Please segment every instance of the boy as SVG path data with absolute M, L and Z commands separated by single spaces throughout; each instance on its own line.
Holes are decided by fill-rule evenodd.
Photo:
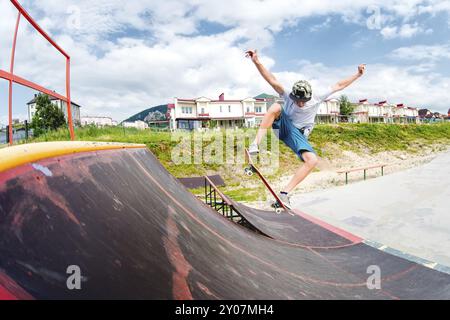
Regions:
M 365 64 L 358 65 L 358 72 L 354 75 L 337 83 L 324 95 L 319 95 L 313 94 L 312 88 L 308 81 L 304 80 L 297 81 L 294 85 L 290 93 L 286 91 L 273 75 L 260 62 L 256 50 L 248 50 L 245 55 L 251 59 L 262 76 L 284 100 L 283 108 L 279 103 L 274 103 L 268 110 L 261 123 L 254 142 L 249 146 L 249 152 L 256 155 L 259 151 L 258 146 L 268 127 L 269 128 L 278 129 L 278 138 L 294 151 L 304 163 L 296 172 L 289 182 L 281 191 L 279 196 L 285 206 L 291 208 L 289 194 L 314 168 L 318 164 L 318 159 L 313 149 L 309 143 L 308 138 L 314 126 L 314 120 L 320 104 L 334 93 L 347 87 L 364 74 L 365 70 Z

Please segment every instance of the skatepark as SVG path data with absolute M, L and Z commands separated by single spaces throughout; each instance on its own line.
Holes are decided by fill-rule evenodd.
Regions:
M 12 84 L 16 83 L 57 98 L 66 103 L 68 110 L 68 131 L 71 141 L 47 142 L 13 145 L 12 130 L 9 135 L 9 146 L 0 149 L 0 300 L 68 299 L 237 300 L 375 300 L 450 299 L 450 276 L 448 200 L 450 193 L 448 165 L 450 154 L 443 154 L 424 166 L 363 182 L 298 196 L 293 201 L 295 208 L 277 213 L 249 207 L 230 198 L 210 182 L 210 186 L 240 218 L 240 223 L 235 223 L 194 195 L 169 173 L 154 154 L 143 144 L 76 141 L 70 108 L 70 56 L 50 38 L 15 0 L 10 0 L 19 11 L 14 36 L 10 71 L 0 70 L 0 78 L 9 81 L 9 131 L 12 123 Z M 66 64 L 66 94 L 62 95 L 14 74 L 15 44 L 21 17 L 26 20 L 64 57 Z M 80 271 L 80 288 L 76 291 L 68 285 L 73 267 Z M 378 270 L 375 287 L 373 270 Z

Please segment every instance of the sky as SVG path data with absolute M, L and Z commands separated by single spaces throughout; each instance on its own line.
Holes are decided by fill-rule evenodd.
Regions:
M 22 5 L 71 57 L 71 93 L 73 101 L 81 105 L 81 116 L 108 116 L 120 121 L 151 106 L 172 103 L 174 98 L 196 98 L 202 96 L 215 99 L 223 92 L 228 99 L 242 99 L 264 93 L 276 93 L 261 77 L 252 63 L 243 53 L 248 49 L 257 49 L 261 60 L 288 91 L 298 79 L 308 79 L 316 92 L 324 91 L 338 81 L 356 73 L 358 64 L 367 63 L 366 75 L 338 94 L 345 94 L 353 101 L 366 98 L 373 102 L 386 100 L 391 103 L 403 103 L 410 106 L 446 113 L 449 108 L 450 74 L 450 0 L 318 0 L 314 1 L 294 0 L 108 0 L 42 0 L 38 1 L 22 0 Z M 65 59 L 53 48 L 22 19 L 20 24 L 14 73 L 60 93 L 65 93 Z M 0 0 L 0 69 L 9 70 L 13 32 L 17 16 L 16 10 L 8 0 Z M 16 85 L 13 89 L 13 118 L 27 119 L 26 103 L 33 98 L 34 91 Z M 0 78 L 0 124 L 7 123 L 7 97 L 8 83 Z

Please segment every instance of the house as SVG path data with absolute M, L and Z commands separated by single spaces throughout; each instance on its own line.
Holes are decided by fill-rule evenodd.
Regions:
M 391 106 L 387 103 L 386 99 L 385 101 L 381 101 L 377 103 L 371 104 L 369 104 L 369 111 L 368 115 L 370 124 L 371 123 L 387 123 L 388 121 L 388 117 L 387 115 L 391 109 Z
M 437 122 L 444 121 L 445 117 L 445 115 L 441 114 L 438 112 L 432 112 L 431 110 L 427 109 L 420 109 L 418 112 L 420 119 L 421 122 L 425 122 L 428 123 L 433 122 Z
M 426 121 L 432 119 L 433 117 L 433 112 L 431 110 L 427 109 L 420 109 L 418 112 L 420 120 L 422 121 Z
M 354 104 L 355 108 L 352 114 L 353 122 L 362 123 L 418 123 L 419 119 L 419 113 L 417 108 L 412 107 L 408 107 L 403 104 L 389 104 L 386 100 L 375 103 L 369 103 L 367 99 L 361 99 L 358 103 Z
M 223 128 L 254 127 L 259 126 L 268 108 L 275 102 L 283 102 L 276 97 L 252 98 L 247 98 L 240 100 L 226 100 L 223 92 L 217 100 L 202 97 L 195 99 L 183 99 L 175 98 L 174 104 L 168 104 L 168 110 L 171 129 L 186 129 L 190 130 L 202 128 L 216 127 Z
M 335 123 L 339 122 L 340 106 L 339 100 L 334 98 L 330 99 L 328 99 L 319 105 L 319 108 L 316 116 L 316 120 L 314 120 L 318 123 Z
M 169 126 L 170 124 L 170 116 L 168 112 L 164 113 L 157 110 L 153 112 L 149 112 L 147 116 L 144 118 L 144 122 L 145 122 L 152 128 L 165 128 Z
M 434 112 L 433 115 L 434 119 L 439 120 L 437 121 L 441 121 L 445 119 L 445 115 L 441 114 L 438 112 Z
M 407 107 L 405 114 L 406 114 L 406 119 L 407 123 L 419 123 L 419 121 L 418 108 L 412 107 Z
M 81 117 L 81 124 L 82 126 L 89 125 L 94 125 L 98 127 L 111 126 L 117 125 L 117 121 L 113 121 L 111 117 L 99 116 L 83 116 L 85 117 Z
M 122 123 L 123 127 L 130 128 L 135 128 L 140 130 L 144 130 L 149 128 L 148 124 L 143 121 L 137 120 L 139 121 L 129 122 L 124 122 Z
M 72 101 L 71 102 L 72 119 L 75 126 L 76 125 L 80 125 L 81 123 L 80 110 L 81 106 Z M 31 122 L 36 112 L 36 99 L 38 95 L 36 94 L 35 94 L 33 99 L 27 103 L 28 111 L 28 118 L 29 122 Z M 66 120 L 67 122 L 67 104 L 66 102 L 61 100 L 54 97 L 49 96 L 50 101 L 54 104 L 57 105 L 64 114 Z
M 354 110 L 351 115 L 352 122 L 359 123 L 368 123 L 369 121 L 369 104 L 368 99 L 362 99 L 357 103 L 353 103 Z

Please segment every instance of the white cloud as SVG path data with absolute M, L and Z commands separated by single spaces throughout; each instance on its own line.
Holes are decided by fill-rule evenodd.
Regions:
M 425 60 L 429 61 L 434 62 L 444 59 L 450 59 L 450 44 L 442 44 L 438 45 L 433 45 L 429 46 L 423 45 L 418 45 L 407 47 L 401 47 L 394 50 L 390 55 L 390 57 L 395 59 L 416 61 Z
M 325 21 L 319 24 L 314 25 L 309 28 L 310 31 L 313 32 L 317 32 L 321 30 L 329 28 L 331 24 L 332 19 L 329 16 Z
M 182 97 L 215 96 L 223 92 L 229 97 L 241 98 L 271 90 L 260 77 L 251 62 L 244 58 L 243 51 L 249 47 L 266 48 L 271 46 L 277 33 L 287 27 L 295 25 L 304 18 L 332 15 L 340 15 L 345 21 L 365 25 L 368 6 L 378 6 L 383 14 L 382 25 L 390 23 L 379 31 L 387 38 L 410 37 L 427 31 L 423 26 L 409 22 L 419 14 L 434 14 L 441 11 L 450 11 L 444 1 L 431 2 L 427 0 L 421 1 L 340 0 L 306 1 L 290 0 L 244 1 L 236 0 L 222 1 L 200 0 L 151 0 L 146 1 L 130 0 L 100 0 L 96 1 L 78 0 L 50 0 L 28 1 L 22 3 L 55 37 L 57 41 L 72 57 L 72 98 L 84 107 L 82 113 L 111 115 L 120 120 L 149 106 L 170 102 L 174 96 Z M 22 21 L 17 60 L 17 73 L 64 93 L 64 60 L 30 29 L 22 28 L 26 23 Z M 438 93 L 438 86 L 431 87 L 431 82 L 425 82 L 411 71 L 400 70 L 387 66 L 378 65 L 372 68 L 367 77 L 348 91 L 357 98 L 368 96 L 368 92 L 374 97 L 388 93 L 393 100 L 407 97 L 413 101 L 423 101 L 423 97 L 409 88 L 407 84 L 416 89 L 419 83 L 425 83 L 434 94 L 427 95 L 427 102 L 440 106 L 444 97 Z M 297 78 L 311 78 L 320 85 L 323 78 L 335 80 L 352 72 L 354 68 L 334 68 L 324 65 L 301 62 L 297 70 L 276 74 L 288 88 Z M 15 12 L 8 1 L 1 1 L 0 6 L 0 48 L 9 50 L 15 19 Z M 210 36 L 200 35 L 198 29 L 201 21 L 218 23 L 226 27 L 228 31 Z M 73 10 L 74 6 L 80 10 L 79 28 L 73 28 Z M 269 69 L 276 62 L 262 54 L 263 61 Z M 8 68 L 8 59 L 1 59 L 0 65 L 3 70 Z M 435 78 L 441 85 L 448 84 L 448 78 Z M 396 72 L 404 82 L 398 84 L 393 76 Z M 393 23 L 398 19 L 404 22 L 400 28 Z M 384 80 L 391 91 L 387 90 L 377 76 Z M 326 18 L 324 26 L 331 21 Z
M 330 0 L 313 1 L 303 0 L 268 0 L 264 1 L 254 0 L 231 0 L 227 1 L 211 0 L 136 0 L 132 1 L 120 0 L 99 0 L 94 2 L 86 0 L 43 0 L 29 4 L 36 11 L 49 17 L 54 21 L 54 31 L 61 30 L 75 37 L 103 39 L 109 34 L 119 32 L 128 28 L 132 28 L 143 31 L 151 31 L 158 40 L 170 41 L 174 35 L 195 35 L 200 21 L 209 21 L 219 23 L 228 27 L 256 31 L 248 36 L 251 38 L 263 30 L 278 32 L 284 27 L 296 24 L 301 18 L 315 16 L 340 15 L 348 22 L 365 24 L 373 13 L 379 14 L 382 26 L 395 19 L 399 19 L 405 24 L 421 14 L 435 14 L 442 11 L 450 12 L 447 0 L 342 0 L 338 1 Z M 71 7 L 78 7 L 81 14 L 81 19 L 80 29 L 68 29 L 67 22 L 70 18 L 70 11 Z M 413 32 L 410 27 L 406 26 L 400 32 L 406 35 Z
M 405 24 L 399 27 L 397 26 L 387 26 L 381 29 L 380 33 L 385 39 L 404 38 L 410 38 L 418 34 L 424 33 L 425 34 L 429 34 L 433 32 L 433 30 L 431 29 L 425 29 L 421 27 L 416 23 L 414 24 Z
M 398 29 L 396 26 L 390 27 L 388 26 L 383 28 L 380 33 L 381 33 L 384 38 L 388 39 L 392 39 L 396 37 L 398 33 Z
M 378 102 L 378 101 L 387 100 L 392 103 L 404 103 L 411 106 L 418 107 L 427 107 L 440 112 L 446 112 L 448 108 L 447 90 L 450 86 L 450 77 L 443 77 L 434 73 L 420 74 L 416 73 L 412 70 L 398 66 L 391 66 L 384 64 L 367 65 L 366 74 L 349 87 L 340 93 L 348 95 L 354 102 L 358 99 L 367 98 L 371 101 Z M 323 90 L 325 86 L 330 86 L 340 79 L 345 78 L 356 72 L 356 66 L 350 66 L 339 68 L 328 67 L 324 65 L 310 64 L 304 64 L 298 71 L 298 75 L 306 75 L 319 90 Z

